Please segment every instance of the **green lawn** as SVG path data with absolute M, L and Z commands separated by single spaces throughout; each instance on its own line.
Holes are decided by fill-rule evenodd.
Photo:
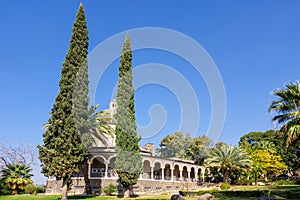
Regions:
M 290 185 L 288 186 L 232 186 L 227 194 L 225 193 L 221 194 L 216 194 L 216 196 L 220 196 L 223 197 L 219 199 L 226 200 L 231 200 L 229 199 L 236 200 L 248 200 L 257 199 L 257 196 L 249 197 L 243 197 L 244 195 L 246 196 L 250 194 L 251 195 L 250 191 L 259 191 L 266 196 L 269 190 L 271 196 L 273 196 L 277 199 L 288 199 L 299 200 L 300 194 L 300 185 Z M 242 193 L 240 196 L 237 196 L 240 192 L 235 193 L 234 191 L 242 191 Z M 230 196 L 226 196 L 228 195 L 232 195 L 235 197 Z M 246 192 L 249 191 L 249 193 Z
M 296 191 L 296 192 L 300 191 L 300 186 L 298 185 L 294 185 L 292 186 L 234 186 L 229 190 L 238 191 L 263 190 L 270 190 L 271 194 L 271 196 L 275 196 L 277 200 L 278 199 L 291 199 L 296 200 L 300 198 L 287 198 L 287 193 L 292 193 L 290 192 Z M 26 195 L 6 196 L 0 196 L 0 200 L 19 200 L 23 199 L 30 200 L 60 200 L 59 195 L 54 196 L 44 195 L 30 195 L 24 194 Z M 121 199 L 115 196 L 110 197 L 100 196 L 94 197 L 74 196 L 70 196 L 69 199 L 76 199 L 97 200 L 112 200 Z M 169 200 L 171 196 L 172 195 L 154 195 L 150 196 L 143 196 L 131 199 L 140 200 L 154 200 L 152 199 L 161 200 Z M 257 197 L 249 198 L 248 196 L 247 198 L 243 197 L 222 197 L 224 198 L 220 198 L 220 200 L 252 200 L 257 199 Z M 185 197 L 186 200 L 196 200 L 198 199 L 197 195 L 196 197 Z

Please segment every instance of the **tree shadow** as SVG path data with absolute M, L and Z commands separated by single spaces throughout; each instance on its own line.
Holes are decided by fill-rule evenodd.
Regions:
M 80 195 L 77 195 L 73 196 L 68 196 L 68 199 L 88 199 L 96 197 L 94 196 L 88 196 Z

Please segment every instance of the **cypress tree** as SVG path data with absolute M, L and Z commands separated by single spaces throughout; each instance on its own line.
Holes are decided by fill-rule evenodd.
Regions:
M 138 143 L 140 139 L 137 134 L 136 127 L 135 115 L 134 102 L 134 89 L 132 83 L 133 78 L 132 73 L 132 53 L 130 45 L 130 39 L 128 34 L 127 34 L 122 50 L 121 59 L 120 57 L 119 74 L 117 96 L 117 105 L 118 103 L 116 118 L 117 122 L 116 129 L 116 152 L 117 152 L 115 165 L 119 178 L 120 183 L 122 184 L 125 190 L 124 197 L 129 197 L 129 191 L 132 185 L 136 184 L 142 169 L 142 160 L 140 154 L 140 149 Z
M 86 19 L 83 6 L 80 4 L 73 27 L 71 39 L 69 47 L 61 72 L 61 78 L 59 82 L 60 91 L 55 100 L 48 123 L 47 129 L 43 135 L 43 140 L 44 144 L 38 146 L 39 152 L 39 158 L 41 162 L 42 172 L 46 177 L 54 176 L 58 180 L 62 180 L 63 184 L 62 197 L 63 200 L 67 199 L 67 190 L 71 182 L 71 178 L 73 174 L 79 172 L 81 167 L 87 156 L 87 152 L 81 140 L 81 138 L 77 124 L 80 119 L 74 119 L 74 108 L 75 110 L 73 99 L 75 85 L 74 84 L 75 80 L 81 66 L 87 64 L 86 61 L 88 50 L 88 33 L 86 23 Z

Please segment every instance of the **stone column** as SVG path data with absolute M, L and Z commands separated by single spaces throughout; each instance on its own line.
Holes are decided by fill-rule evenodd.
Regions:
M 180 169 L 179 170 L 180 177 L 179 180 L 183 180 L 183 171 L 184 170 Z
M 93 163 L 89 162 L 88 163 L 88 177 L 90 180 L 91 176 L 91 164 Z
M 190 177 L 190 171 L 187 171 L 187 178 L 188 182 L 191 182 Z
M 105 172 L 104 177 L 107 178 L 108 176 L 108 164 L 109 163 L 105 162 Z
M 143 179 L 143 171 L 142 171 L 139 177 L 139 179 Z
M 154 180 L 154 167 L 151 167 L 151 173 L 150 171 L 151 177 L 151 179 Z
M 165 180 L 164 175 L 164 168 L 160 168 L 162 169 L 162 176 L 161 180 Z
M 170 167 L 171 173 L 171 181 L 174 181 L 174 170 L 173 172 L 174 169 Z
M 194 172 L 194 178 L 195 180 L 193 181 L 198 181 L 198 178 L 197 180 L 198 176 L 198 174 L 195 170 Z
M 201 169 L 202 176 L 203 182 L 204 183 L 205 182 L 204 177 L 204 170 Z

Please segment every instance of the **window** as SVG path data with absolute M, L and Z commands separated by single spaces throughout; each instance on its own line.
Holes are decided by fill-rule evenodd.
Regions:
M 92 173 L 104 173 L 105 171 L 105 169 L 101 168 L 92 168 Z

